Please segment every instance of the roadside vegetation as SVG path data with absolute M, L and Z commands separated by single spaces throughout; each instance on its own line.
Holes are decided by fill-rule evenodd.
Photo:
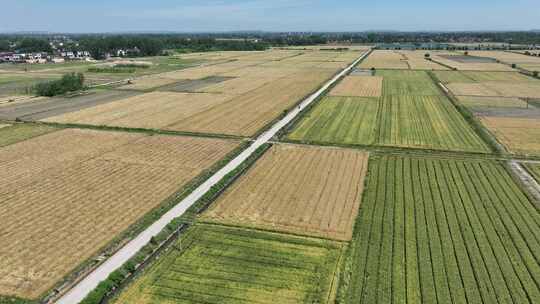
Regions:
M 71 73 L 63 75 L 61 79 L 57 80 L 50 81 L 37 84 L 34 88 L 35 94 L 38 96 L 43 96 L 50 97 L 78 91 L 85 89 L 85 76 L 81 73 Z

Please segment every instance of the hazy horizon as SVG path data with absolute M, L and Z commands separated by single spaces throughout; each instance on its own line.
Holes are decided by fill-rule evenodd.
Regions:
M 121 0 L 110 2 L 99 0 L 82 3 L 64 0 L 39 1 L 35 0 L 22 0 L 9 3 L 0 13 L 0 32 L 57 32 L 68 33 L 127 32 L 181 32 L 185 33 L 204 32 L 258 31 L 275 32 L 339 32 L 388 31 L 526 31 L 540 29 L 540 9 L 532 9 L 539 4 L 532 0 L 516 0 L 512 1 L 492 0 L 478 0 L 474 2 L 460 0 L 440 2 L 414 0 L 406 2 L 394 0 L 381 2 L 344 0 L 338 4 L 327 0 L 311 1 L 305 0 L 291 1 L 281 0 L 265 1 L 261 0 L 201 1 L 189 0 L 185 1 L 155 0 L 151 2 L 136 0 Z

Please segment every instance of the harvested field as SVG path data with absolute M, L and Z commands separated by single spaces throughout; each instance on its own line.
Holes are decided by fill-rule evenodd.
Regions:
M 231 98 L 229 95 L 217 94 L 189 93 L 157 92 L 152 92 L 94 107 L 45 119 L 46 122 L 69 123 L 137 128 L 162 129 L 186 119 L 204 111 Z
M 315 106 L 315 108 L 305 115 L 301 121 L 293 131 L 288 136 L 289 139 L 325 143 L 338 143 L 349 144 L 370 145 L 376 143 L 376 137 L 378 126 L 377 115 L 379 107 L 379 101 L 375 98 L 331 97 L 326 97 Z
M 509 152 L 521 154 L 540 154 L 540 119 L 526 118 L 503 117 L 487 116 L 480 117 L 483 124 L 496 136 L 497 140 L 503 144 Z
M 535 303 L 540 297 L 540 290 L 537 283 L 540 276 L 540 238 L 536 232 L 540 230 L 540 214 L 501 164 L 493 161 L 469 160 L 420 159 L 403 157 L 382 156 L 370 159 L 369 180 L 345 268 L 350 271 L 350 276 L 344 276 L 345 280 L 340 280 L 341 303 Z
M 118 304 L 187 303 L 225 304 L 248 303 L 268 304 L 273 303 L 314 303 L 327 304 L 334 303 L 334 288 L 333 284 L 338 268 L 338 262 L 341 255 L 341 244 L 323 240 L 303 238 L 249 230 L 199 224 L 192 228 L 174 244 L 171 249 L 146 272 L 128 287 L 113 303 Z
M 331 78 L 335 74 L 331 72 L 319 72 L 315 73 L 308 71 L 294 74 L 290 76 L 278 79 L 258 88 L 219 104 L 209 109 L 192 116 L 176 124 L 170 125 L 165 128 L 169 130 L 238 135 L 243 136 L 251 136 L 281 114 L 315 90 L 325 81 Z
M 402 55 L 406 59 L 410 69 L 417 70 L 448 70 L 448 68 L 425 58 L 425 54 L 430 54 L 433 52 L 427 51 L 420 51 L 422 50 L 414 51 L 400 50 L 396 52 Z
M 3 233 L 0 249 L 2 257 L 0 261 L 0 294 L 34 299 L 41 295 L 81 263 L 96 254 L 103 247 L 185 185 L 204 170 L 209 168 L 239 145 L 236 141 L 166 136 L 148 136 L 143 134 L 66 129 L 0 148 L 0 180 L 4 186 L 0 192 L 3 199 L 0 208 L 0 229 Z
M 383 95 L 413 95 L 418 96 L 439 95 L 441 94 L 440 90 L 430 77 L 426 71 L 402 71 L 378 70 L 375 75 L 384 77 L 383 84 Z
M 497 97 L 504 97 L 504 95 L 501 95 L 498 91 L 494 89 L 489 87 L 483 83 L 479 83 L 473 82 L 475 83 L 450 83 L 446 85 L 449 90 L 455 95 L 472 96 Z
M 460 103 L 467 107 L 476 108 L 490 107 L 503 108 L 527 108 L 527 103 L 522 100 L 518 98 L 510 97 L 487 97 L 465 96 L 457 96 Z
M 198 92 L 203 91 L 206 87 L 225 82 L 235 78 L 234 77 L 216 76 L 210 76 L 201 79 L 193 80 L 185 80 L 163 86 L 158 89 L 159 91 L 174 92 Z
M 382 93 L 383 78 L 375 76 L 347 76 L 337 85 L 333 88 L 329 94 L 331 96 L 339 96 L 362 97 L 380 97 Z
M 43 125 L 17 124 L 13 125 L 5 124 L 0 124 L 0 147 L 8 146 L 9 145 L 45 134 L 58 130 L 58 129 Z
M 483 82 L 484 85 L 491 90 L 498 91 L 501 96 L 514 97 L 520 97 L 527 98 L 525 97 L 534 98 L 540 98 L 540 81 L 536 80 L 537 81 L 531 81 L 515 83 L 501 82 Z
M 449 150 L 454 151 L 489 152 L 488 148 L 446 97 L 442 96 L 387 96 L 382 99 L 380 109 L 378 113 L 378 132 L 377 137 L 380 145 L 391 146 Z
M 500 63 L 496 63 L 493 59 L 472 56 L 468 56 L 458 55 L 454 53 L 439 53 L 432 56 L 433 60 L 459 70 L 480 71 L 514 71 L 511 67 Z
M 360 65 L 360 67 L 370 69 L 370 68 L 383 69 L 410 69 L 404 56 L 398 53 L 391 50 L 374 50 Z
M 350 240 L 352 233 L 353 225 L 360 202 L 368 155 L 361 151 L 355 150 L 279 144 L 272 147 L 253 167 L 228 189 L 222 195 L 203 216 L 203 219 L 223 223 L 274 230 L 341 240 Z

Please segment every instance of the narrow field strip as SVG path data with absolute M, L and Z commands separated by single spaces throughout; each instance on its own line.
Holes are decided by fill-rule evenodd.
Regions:
M 341 244 L 328 241 L 312 239 L 234 228 L 228 228 L 220 226 L 199 224 L 191 228 L 189 232 L 179 239 L 167 253 L 142 276 L 135 281 L 116 298 L 112 303 L 136 303 L 140 304 L 151 303 L 261 303 L 331 303 L 332 283 L 341 253 Z
M 350 271 L 342 274 L 338 303 L 535 303 L 540 297 L 540 237 L 535 233 L 540 227 L 540 214 L 501 164 L 494 161 L 450 160 L 431 158 L 425 159 L 395 156 L 375 156 L 370 160 L 368 184 L 344 268 Z

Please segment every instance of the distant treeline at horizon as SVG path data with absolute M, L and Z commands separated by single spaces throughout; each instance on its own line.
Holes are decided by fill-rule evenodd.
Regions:
M 197 33 L 189 34 L 185 33 L 143 34 L 132 33 L 120 34 L 51 34 L 37 33 L 15 34 L 0 34 L 0 52 L 8 51 L 31 52 L 53 52 L 54 48 L 60 48 L 72 51 L 82 50 L 90 52 L 94 58 L 99 59 L 104 58 L 107 53 L 111 53 L 121 49 L 138 49 L 138 56 L 153 56 L 162 54 L 166 50 L 175 50 L 181 52 L 237 51 L 264 50 L 273 46 L 296 46 L 335 43 L 422 43 L 430 42 L 445 43 L 467 42 L 472 43 L 501 43 L 527 45 L 533 45 L 540 44 L 540 31 L 523 31 L 521 32 L 383 32 L 335 33 L 313 33 L 293 32 L 289 33 L 255 32 L 207 33 Z

